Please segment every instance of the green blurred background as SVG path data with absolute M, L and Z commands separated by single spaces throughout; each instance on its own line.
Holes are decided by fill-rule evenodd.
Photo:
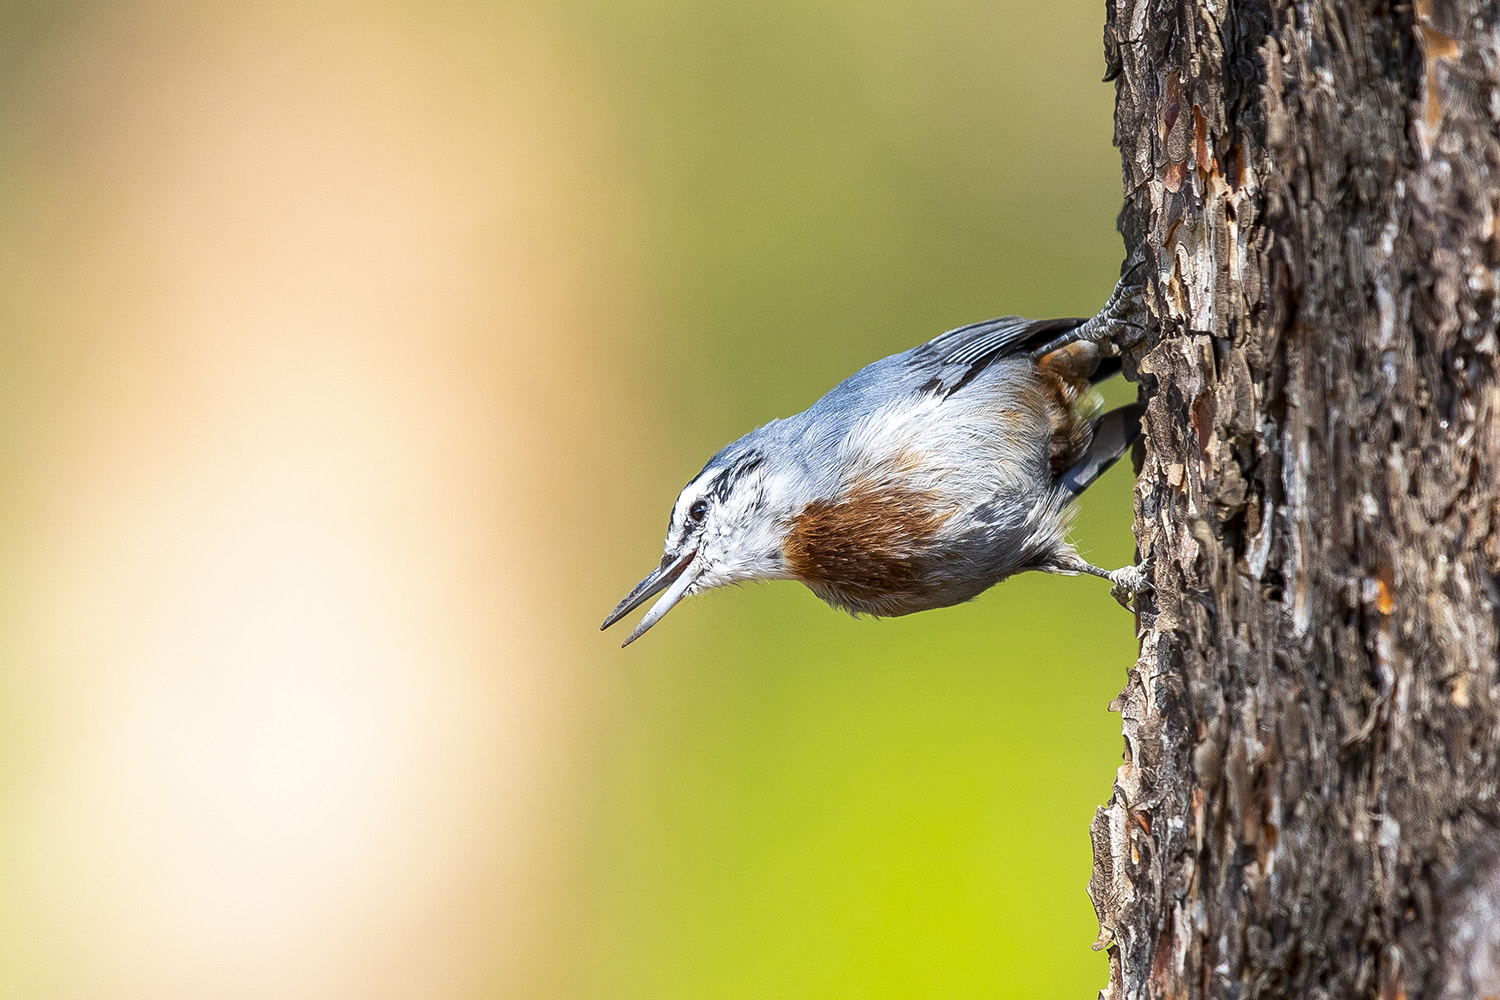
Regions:
M 853 621 L 788 583 L 694 598 L 628 651 L 597 622 L 657 559 L 670 502 L 710 453 L 757 424 L 799 410 L 856 368 L 954 326 L 999 314 L 1088 315 L 1118 274 L 1119 169 L 1102 58 L 1103 4 L 869 2 L 201 3 L 78 1 L 0 8 L 0 603 L 0 996 L 13 997 L 925 998 L 1091 996 L 1107 978 L 1088 898 L 1088 824 L 1119 762 L 1119 721 L 1105 711 L 1134 655 L 1132 622 L 1097 581 L 1023 575 L 963 607 L 889 621 Z M 1096 564 L 1130 560 L 1130 472 L 1118 467 L 1084 499 L 1074 538 Z

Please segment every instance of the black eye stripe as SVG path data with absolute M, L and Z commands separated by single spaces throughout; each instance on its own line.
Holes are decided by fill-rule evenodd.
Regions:
M 757 453 L 750 453 L 717 473 L 703 488 L 704 495 L 690 507 L 687 513 L 688 523 L 700 523 L 706 515 L 709 502 L 724 502 L 739 481 L 762 465 L 765 459 Z M 706 466 L 704 472 L 709 471 Z
M 709 496 L 721 501 L 725 499 L 739 482 L 763 464 L 764 458 L 757 454 L 751 454 L 741 459 L 718 474 L 709 484 L 706 491 Z

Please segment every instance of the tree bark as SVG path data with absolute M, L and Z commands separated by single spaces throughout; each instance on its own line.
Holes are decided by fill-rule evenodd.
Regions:
M 1136 498 L 1136 536 L 1156 589 L 1140 603 L 1141 655 L 1119 700 L 1126 748 L 1111 799 L 1094 820 L 1092 895 L 1112 967 L 1104 998 L 1500 998 L 1500 584 L 1500 409 L 1496 294 L 1500 281 L 1500 8 L 1485 1 L 1112 0 L 1106 32 L 1127 197 L 1120 229 L 1149 262 L 1147 301 L 1156 325 L 1136 362 L 1150 409 Z

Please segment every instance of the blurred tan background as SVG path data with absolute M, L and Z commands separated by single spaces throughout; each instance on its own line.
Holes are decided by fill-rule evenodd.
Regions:
M 855 368 L 959 324 L 1003 313 L 1088 314 L 1104 299 L 1117 272 L 1119 177 L 1101 56 L 1102 3 L 566 0 L 550 3 L 11 2 L 0 11 L 0 996 L 7 998 L 939 998 L 1090 996 L 1106 978 L 1089 903 L 1087 824 L 1119 761 L 1118 721 L 1106 712 L 1132 654 L 1132 624 L 1098 581 L 1022 576 L 964 607 L 889 622 L 853 622 L 789 583 L 693 599 L 628 651 L 597 622 L 657 559 L 670 501 L 713 450 L 764 420 L 800 409 Z M 1129 472 L 1118 468 L 1087 497 L 1075 534 L 1086 554 L 1111 567 L 1129 560 Z

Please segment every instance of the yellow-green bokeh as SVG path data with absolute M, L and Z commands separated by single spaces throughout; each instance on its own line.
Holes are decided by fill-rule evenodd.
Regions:
M 851 622 L 794 586 L 751 587 L 694 601 L 628 652 L 598 766 L 604 788 L 589 836 L 598 854 L 583 879 L 591 901 L 577 938 L 578 995 L 633 997 L 1021 997 L 1090 995 L 1106 978 L 1104 961 L 1087 949 L 1097 931 L 1083 888 L 1090 870 L 1086 828 L 1118 762 L 1118 722 L 1104 711 L 1132 655 L 1131 623 L 1092 582 L 1021 577 L 963 608 L 888 622 Z M 1109 289 L 1117 267 L 1118 156 L 1110 145 L 1112 89 L 1102 83 L 1097 4 L 787 4 L 615 6 L 609 56 L 622 120 L 647 132 L 638 164 L 666 325 L 620 347 L 620 358 L 647 362 L 630 404 L 650 422 L 600 441 L 624 482 L 646 463 L 654 474 L 618 500 L 628 511 L 599 543 L 618 552 L 620 535 L 645 536 L 634 563 L 614 577 L 619 593 L 652 563 L 670 499 L 709 453 L 759 422 L 797 410 L 856 367 L 952 326 L 1010 310 L 1035 316 L 1089 312 Z M 1117 472 L 1090 495 L 1076 535 L 1097 560 L 1113 566 L 1130 558 L 1128 477 Z
M 891 621 L 853 621 L 788 583 L 695 597 L 627 651 L 597 621 L 656 560 L 671 500 L 709 454 L 755 425 L 800 409 L 861 365 L 963 323 L 1003 313 L 1083 315 L 1104 300 L 1118 271 L 1119 168 L 1102 57 L 1102 3 L 561 0 L 549 3 L 11 3 L 0 20 L 0 306 L 9 488 L 0 496 L 0 996 L 124 996 L 468 996 L 557 1000 L 1087 996 L 1106 980 L 1090 903 L 1088 824 L 1119 762 L 1119 720 L 1105 711 L 1133 655 L 1132 622 L 1097 580 L 1023 575 L 962 607 Z M 1097 564 L 1131 559 L 1129 469 L 1116 469 L 1084 499 L 1074 538 Z

